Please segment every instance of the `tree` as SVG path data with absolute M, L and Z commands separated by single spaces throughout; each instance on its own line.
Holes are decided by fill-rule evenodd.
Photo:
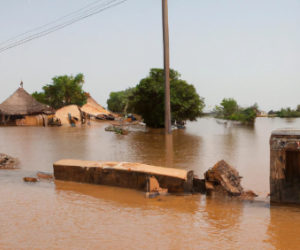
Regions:
M 228 117 L 232 115 L 236 112 L 237 112 L 239 108 L 238 109 L 238 105 L 236 101 L 232 98 L 224 98 L 221 103 L 221 108 L 222 106 L 223 113 L 225 117 Z
M 80 73 L 74 77 L 65 75 L 52 78 L 52 84 L 48 84 L 44 86 L 42 92 L 35 92 L 31 95 L 38 101 L 44 103 L 56 109 L 60 108 L 67 105 L 74 104 L 81 106 L 86 103 L 87 98 L 82 88 L 84 81 L 84 76 Z
M 107 99 L 108 108 L 110 111 L 118 113 L 126 113 L 127 111 L 131 112 L 130 111 L 129 109 L 128 111 L 129 97 L 133 94 L 134 88 L 129 88 L 125 90 L 117 92 L 111 92 L 108 101 Z
M 219 118 L 230 120 L 240 121 L 244 123 L 249 123 L 251 124 L 255 122 L 257 112 L 259 111 L 258 106 L 256 103 L 253 105 L 249 107 L 245 108 L 241 108 L 233 98 L 224 98 L 221 103 L 220 106 L 216 106 L 215 109 L 216 117 Z
M 155 68 L 150 70 L 149 76 L 141 80 L 139 84 L 136 87 L 129 99 L 129 106 L 132 111 L 142 116 L 145 122 L 148 126 L 157 128 L 160 127 L 164 127 L 164 70 L 162 69 Z M 176 121 L 180 123 L 189 120 L 193 121 L 202 114 L 202 111 L 204 107 L 204 99 L 197 94 L 194 86 L 179 78 L 180 74 L 176 71 L 171 69 L 170 74 L 171 109 L 172 123 L 173 125 Z

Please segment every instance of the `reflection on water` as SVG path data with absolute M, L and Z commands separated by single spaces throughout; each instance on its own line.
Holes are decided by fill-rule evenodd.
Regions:
M 300 217 L 300 207 L 294 206 L 280 206 L 272 205 L 270 211 L 270 221 L 268 229 L 269 238 L 274 248 L 279 249 L 299 249 L 300 243 L 299 233 Z
M 300 211 L 298 207 L 283 206 L 270 208 L 269 202 L 241 202 L 232 200 L 206 197 L 202 195 L 174 196 L 165 196 L 147 200 L 141 192 L 113 187 L 90 185 L 57 181 L 54 183 L 42 182 L 35 184 L 22 183 L 22 176 L 33 175 L 38 171 L 52 172 L 52 163 L 58 159 L 71 158 L 94 160 L 132 161 L 178 168 L 192 169 L 200 176 L 218 161 L 224 159 L 237 168 L 243 177 L 242 184 L 258 193 L 263 201 L 269 190 L 269 137 L 273 129 L 285 127 L 300 127 L 300 119 L 289 120 L 274 118 L 258 118 L 254 127 L 219 125 L 213 118 L 202 118 L 197 122 L 189 123 L 187 129 L 174 131 L 170 137 L 161 130 L 149 130 L 149 133 L 135 132 L 125 136 L 104 132 L 105 122 L 82 128 L 64 128 L 0 127 L 0 151 L 17 157 L 21 160 L 20 170 L 0 171 L 0 249 L 46 249 L 111 249 L 120 248 L 195 249 L 204 248 L 227 249 L 296 249 L 300 243 L 296 233 L 300 230 Z

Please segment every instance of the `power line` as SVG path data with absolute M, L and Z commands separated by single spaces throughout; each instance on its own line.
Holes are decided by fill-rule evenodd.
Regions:
M 41 29 L 57 22 L 73 15 L 80 12 L 89 7 L 105 0 L 97 0 L 75 11 L 69 13 L 54 20 L 45 24 L 34 28 L 22 33 L 12 37 L 7 40 L 4 41 L 0 43 L 0 45 L 3 45 L 7 43 L 25 35 L 33 32 L 37 30 Z
M 12 48 L 28 42 L 41 37 L 49 34 L 61 29 L 65 28 L 65 27 L 82 20 L 91 16 L 99 13 L 116 6 L 121 4 L 127 1 L 128 0 L 120 0 L 122 1 L 114 0 L 109 0 L 111 1 L 107 1 L 107 3 L 102 5 L 103 6 L 96 6 L 88 10 L 84 11 L 78 16 L 72 19 L 65 22 L 49 28 L 37 33 L 24 38 L 18 41 L 13 42 L 2 47 L 0 47 L 0 53 Z
M 70 25 L 74 23 L 90 16 L 96 14 L 121 3 L 125 1 L 124 0 L 118 3 L 114 4 L 111 3 L 113 3 L 117 1 L 118 0 L 110 0 L 105 3 L 103 8 L 103 5 L 99 6 L 96 6 L 91 9 L 87 11 L 83 11 L 80 15 L 72 19 L 65 22 L 46 29 L 37 33 L 34 34 L 21 39 L 6 45 L 0 48 L 0 53 L 6 50 L 20 45 L 35 39 L 41 37 L 58 30 Z

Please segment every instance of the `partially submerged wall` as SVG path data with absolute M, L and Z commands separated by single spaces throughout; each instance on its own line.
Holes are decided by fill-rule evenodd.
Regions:
M 270 196 L 271 202 L 296 203 L 300 204 L 300 130 L 277 130 L 272 133 L 270 140 Z
M 193 186 L 193 171 L 189 171 L 178 169 L 159 167 L 147 165 L 139 163 L 115 162 L 86 161 L 65 159 L 55 162 L 53 166 L 55 179 L 59 180 L 80 182 L 93 184 L 110 185 L 147 191 L 147 182 L 149 177 L 153 176 L 158 180 L 160 188 L 168 189 L 168 192 L 173 193 L 188 192 L 192 192 Z

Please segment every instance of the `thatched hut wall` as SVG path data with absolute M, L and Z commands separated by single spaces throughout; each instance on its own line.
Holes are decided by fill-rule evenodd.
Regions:
M 41 126 L 46 125 L 46 120 L 47 122 L 46 116 L 54 113 L 54 110 L 50 107 L 37 101 L 27 92 L 21 87 L 20 87 L 8 98 L 0 104 L 0 125 L 18 125 L 23 126 L 21 125 L 30 126 L 30 125 L 37 126 Z
M 80 108 L 76 105 L 67 105 L 69 106 L 62 107 L 62 108 L 57 110 L 54 116 L 54 119 L 58 119 L 60 121 L 61 125 L 70 125 L 71 123 L 69 117 L 69 113 L 75 125 L 80 125 L 82 121 L 82 118 Z

